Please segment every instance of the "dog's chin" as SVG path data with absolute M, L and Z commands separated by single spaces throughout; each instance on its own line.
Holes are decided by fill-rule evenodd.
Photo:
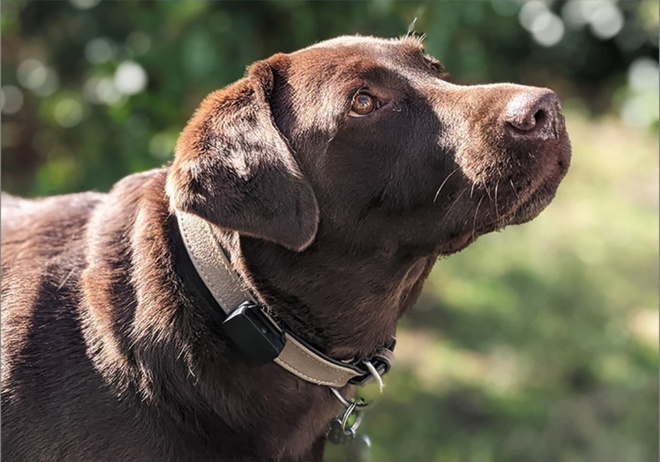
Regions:
M 474 242 L 478 238 L 479 234 L 475 231 L 470 231 L 470 232 L 460 235 L 459 236 L 441 244 L 436 250 L 436 253 L 441 256 L 446 256 L 451 254 L 456 253 L 464 249 Z
M 535 190 L 519 203 L 512 207 L 510 211 L 501 215 L 496 220 L 488 221 L 468 231 L 456 234 L 444 242 L 436 249 L 439 255 L 445 256 L 461 251 L 477 240 L 479 236 L 501 230 L 510 225 L 516 225 L 528 222 L 535 218 L 552 202 L 563 175 L 562 173 L 559 177 L 543 183 Z
M 537 194 L 532 196 L 525 202 L 519 206 L 502 227 L 510 225 L 515 225 L 527 223 L 537 217 L 551 202 L 554 197 L 554 193 L 550 194 Z
M 499 224 L 500 229 L 506 226 L 526 223 L 537 217 L 553 200 L 557 191 L 558 187 L 566 172 L 564 168 L 544 181 L 517 205 L 503 218 Z
M 565 134 L 559 146 L 549 152 L 544 153 L 547 157 L 554 158 L 555 162 L 548 162 L 540 172 L 540 179 L 532 183 L 531 188 L 519 195 L 519 200 L 515 202 L 508 212 L 501 214 L 494 228 L 498 230 L 510 225 L 522 224 L 530 221 L 537 217 L 553 200 L 560 184 L 567 172 L 571 158 L 570 142 Z

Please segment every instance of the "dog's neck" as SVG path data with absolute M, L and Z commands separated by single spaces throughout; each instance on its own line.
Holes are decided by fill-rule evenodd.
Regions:
M 325 353 L 342 360 L 360 361 L 369 359 L 377 349 L 391 346 L 398 319 L 411 307 L 434 260 L 428 257 L 400 251 L 390 243 L 372 247 L 370 251 L 358 253 L 347 244 L 336 239 L 337 233 L 320 233 L 313 245 L 303 252 L 293 252 L 265 241 L 246 237 L 218 227 L 206 220 L 186 212 L 175 211 L 182 240 L 198 274 L 219 304 L 217 311 L 229 313 L 245 301 L 254 302 L 268 307 L 267 311 L 278 319 L 281 328 L 286 326 L 287 334 L 314 346 L 321 353 L 320 370 L 327 368 L 322 364 L 331 358 L 322 358 Z M 303 351 L 303 356 L 309 358 L 320 357 L 313 351 Z M 245 333 L 241 333 L 237 341 L 243 341 Z
M 342 388 L 348 383 L 362 383 L 370 378 L 376 378 L 380 383 L 380 375 L 386 373 L 390 365 L 393 339 L 368 358 L 357 358 L 351 363 L 337 361 L 311 346 L 280 319 L 272 319 L 278 315 L 269 307 L 267 302 L 249 281 L 250 277 L 239 277 L 237 269 L 242 266 L 240 260 L 231 261 L 225 249 L 217 240 L 221 229 L 200 216 L 180 210 L 174 210 L 177 219 L 178 233 L 200 278 L 215 300 L 216 312 L 227 314 L 221 326 L 235 348 L 251 362 L 262 364 L 272 361 L 300 378 L 315 384 Z
M 303 252 L 293 252 L 265 241 L 226 233 L 224 245 L 233 255 L 238 271 L 259 293 L 279 318 L 305 339 L 325 353 L 337 359 L 350 359 L 367 358 L 378 348 L 388 344 L 395 332 L 398 320 L 413 305 L 436 257 L 404 255 L 389 248 L 381 248 L 368 253 L 358 254 L 321 234 L 310 248 Z

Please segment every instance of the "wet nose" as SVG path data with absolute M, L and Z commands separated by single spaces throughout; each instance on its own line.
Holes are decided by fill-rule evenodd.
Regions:
M 555 121 L 558 116 L 560 105 L 557 95 L 553 91 L 546 89 L 535 88 L 515 94 L 509 102 L 505 110 L 505 114 L 507 129 L 516 135 L 528 139 L 545 139 L 556 137 L 555 128 Z

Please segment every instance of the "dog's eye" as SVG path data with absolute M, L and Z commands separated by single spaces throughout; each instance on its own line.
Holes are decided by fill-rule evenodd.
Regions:
M 349 112 L 349 116 L 354 117 L 363 117 L 368 115 L 378 108 L 378 104 L 376 99 L 368 93 L 364 92 L 358 92 L 354 97 L 352 102 L 351 111 Z
M 432 69 L 431 70 L 438 74 L 438 75 L 443 76 L 446 72 L 444 67 L 442 63 L 441 63 L 435 58 L 431 56 L 427 55 L 424 56 L 424 57 L 428 66 Z
M 440 62 L 436 61 L 432 61 L 430 64 L 431 68 L 437 73 L 439 74 L 443 74 L 445 71 L 444 67 Z

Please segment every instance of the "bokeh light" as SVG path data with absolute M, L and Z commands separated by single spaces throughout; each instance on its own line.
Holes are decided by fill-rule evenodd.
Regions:
M 8 115 L 17 113 L 23 107 L 24 99 L 22 92 L 18 87 L 11 85 L 4 85 L 0 90 L 0 104 L 2 113 Z
M 130 61 L 126 61 L 119 64 L 114 75 L 113 82 L 119 92 L 126 95 L 133 95 L 141 92 L 145 89 L 148 80 L 146 72 L 140 65 L 135 62 Z

